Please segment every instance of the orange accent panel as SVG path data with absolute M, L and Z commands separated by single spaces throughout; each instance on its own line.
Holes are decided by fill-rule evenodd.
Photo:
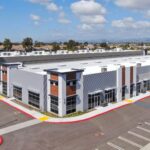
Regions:
M 68 73 L 67 76 L 67 80 L 75 80 L 76 78 L 76 73 L 72 72 L 74 73 Z
M 56 74 L 51 74 L 51 80 L 58 81 L 58 75 Z
M 3 74 L 2 77 L 2 81 L 7 81 L 7 74 Z
M 7 71 L 7 67 L 3 66 L 2 65 L 2 70 L 5 71 Z
M 70 96 L 76 94 L 76 87 L 74 86 L 67 86 L 67 90 L 66 88 L 67 92 L 67 96 Z
M 51 92 L 50 90 L 51 95 L 57 96 L 58 98 L 58 86 L 51 85 Z

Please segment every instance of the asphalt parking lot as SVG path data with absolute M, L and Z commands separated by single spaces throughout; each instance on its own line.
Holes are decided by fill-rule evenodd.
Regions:
M 3 102 L 1 100 L 0 103 L 0 129 L 9 126 L 23 122 L 32 119 L 28 116 L 23 114 L 19 111 L 15 109 L 10 106 L 9 106 Z
M 150 126 L 146 123 L 150 122 L 150 99 L 145 99 L 145 100 L 135 103 L 108 113 L 91 120 L 83 122 L 72 124 L 58 124 L 42 123 L 7 134 L 3 135 L 4 141 L 3 145 L 0 146 L 0 150 L 35 150 L 33 149 L 40 150 L 111 150 L 115 150 L 114 146 L 120 147 L 120 150 L 134 150 L 138 150 L 145 145 L 150 142 Z M 141 138 L 137 137 L 139 134 Z M 5 115 L 3 113 L 3 118 Z M 1 110 L 1 104 L 0 107 Z

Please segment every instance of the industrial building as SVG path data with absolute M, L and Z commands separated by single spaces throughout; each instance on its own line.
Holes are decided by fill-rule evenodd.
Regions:
M 142 56 L 142 53 L 139 53 L 134 56 L 133 55 L 129 56 L 124 54 L 124 56 L 118 57 L 106 57 L 105 59 L 96 57 L 92 57 L 91 60 L 89 56 L 85 59 L 78 59 L 73 61 L 69 61 L 64 59 L 64 61 L 46 61 L 41 63 L 33 62 L 29 63 L 25 63 L 20 58 L 19 62 L 14 62 L 6 61 L 1 62 L 1 85 L 0 92 L 8 97 L 14 97 L 18 100 L 28 105 L 30 105 L 41 110 L 53 113 L 61 117 L 74 112 L 83 111 L 81 112 L 101 106 L 104 107 L 112 103 L 119 102 L 125 99 L 128 99 L 150 90 L 150 55 Z

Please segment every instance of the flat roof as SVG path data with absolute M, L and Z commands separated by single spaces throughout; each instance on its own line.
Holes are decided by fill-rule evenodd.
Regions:
M 21 65 L 23 63 L 19 62 L 14 62 L 16 63 L 2 63 L 3 66 L 7 66 L 16 65 Z
M 52 73 L 62 73 L 60 74 L 65 73 L 76 72 L 80 72 L 84 71 L 84 69 L 80 69 L 68 68 L 58 68 L 54 69 L 48 69 L 44 70 L 44 71 Z
M 84 70 L 83 75 L 90 74 L 100 73 L 102 68 L 107 68 L 107 71 L 113 71 L 117 69 L 119 67 L 124 65 L 125 66 L 134 66 L 141 62 L 142 66 L 146 66 L 150 65 L 150 55 L 146 55 L 148 56 L 136 56 L 128 57 L 110 58 L 100 59 L 82 60 L 73 61 L 55 62 L 46 63 L 36 64 L 30 64 L 23 66 L 25 67 L 19 68 L 25 71 L 27 71 L 40 74 L 46 74 L 46 71 L 43 70 L 57 70 L 57 72 L 68 72 L 68 70 L 72 70 L 72 68 L 82 70 Z

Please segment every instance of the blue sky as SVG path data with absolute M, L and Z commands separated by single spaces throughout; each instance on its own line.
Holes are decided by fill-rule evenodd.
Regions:
M 70 39 L 74 39 L 80 41 L 89 41 L 112 40 L 116 40 L 140 38 L 150 38 L 150 0 L 86 0 L 0 0 L 0 41 L 4 41 L 4 38 L 9 38 L 13 41 L 22 41 L 23 38 L 27 37 L 31 37 L 35 40 L 44 41 L 65 41 Z

